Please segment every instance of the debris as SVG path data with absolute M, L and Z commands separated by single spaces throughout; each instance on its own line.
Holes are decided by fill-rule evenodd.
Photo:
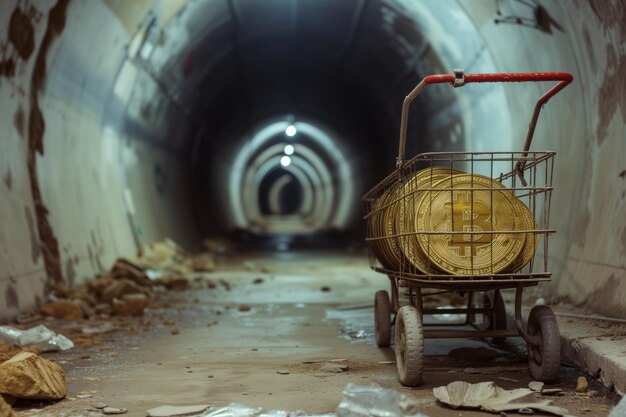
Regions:
M 17 316 L 16 321 L 19 324 L 28 324 L 39 320 L 43 317 L 39 314 L 28 313 L 24 313 Z
M 147 417 L 177 417 L 190 416 L 202 413 L 204 411 L 209 408 L 209 405 L 178 406 L 165 405 L 153 409 L 147 410 Z
M 496 357 L 501 355 L 501 353 L 495 350 L 481 346 L 476 348 L 468 347 L 462 347 L 456 348 L 452 350 L 448 353 L 448 356 L 456 358 L 469 359 L 492 359 Z
M 134 294 L 145 294 L 149 291 L 142 287 L 141 287 L 134 282 L 128 279 L 122 279 L 118 280 L 111 281 L 109 285 L 102 291 L 101 297 L 101 301 L 105 302 L 110 303 L 116 298 L 121 299 L 123 295 Z
M 332 363 L 330 362 L 321 366 L 320 371 L 328 372 L 333 373 L 341 373 L 346 372 L 349 370 L 349 366 L 345 364 Z
M 587 379 L 583 376 L 581 376 L 577 378 L 576 392 L 583 392 L 587 391 L 588 387 L 588 383 Z
M 108 322 L 104 322 L 99 325 L 95 326 L 87 326 L 83 327 L 81 331 L 82 331 L 83 334 L 102 334 L 111 332 L 115 330 L 116 330 L 116 328 L 112 323 Z
M 76 395 L 76 398 L 81 399 L 93 398 L 92 397 L 94 396 L 91 394 L 80 394 Z
M 0 364 L 0 393 L 10 395 L 17 398 L 51 400 L 64 398 L 66 394 L 65 375 L 63 369 L 58 365 L 30 352 L 21 352 L 12 358 Z
M 170 333 L 173 335 L 178 335 L 180 334 L 180 330 L 176 328 L 174 329 L 172 329 Z
M 542 392 L 544 385 L 544 383 L 542 382 L 536 381 L 533 381 L 529 382 L 528 386 L 532 391 L 537 392 Z
M 253 280 L 253 284 L 262 284 L 264 281 L 264 279 L 259 277 L 260 278 L 256 278 Z
M 146 271 L 148 266 L 146 263 L 141 261 L 141 258 L 133 259 L 119 258 L 111 269 L 111 275 L 117 280 L 128 279 L 141 286 L 151 286 L 153 283 Z
M 543 388 L 541 392 L 542 395 L 550 395 L 560 393 L 564 390 L 560 388 Z
M 108 406 L 107 405 L 106 403 L 99 402 L 94 404 L 93 403 L 93 407 L 97 409 L 103 409 Z
M 519 380 L 517 379 L 506 377 L 500 377 L 500 376 L 496 378 L 508 382 L 519 383 Z
M 10 417 L 14 416 L 11 406 L 5 401 L 1 395 L 0 396 L 0 416 L 6 417 Z
M 125 408 L 105 407 L 102 410 L 102 412 L 106 415 L 116 415 L 123 414 L 127 413 L 128 410 Z
M 329 292 L 331 291 L 331 287 L 327 286 L 323 286 L 319 289 L 323 292 Z
M 50 303 L 44 304 L 41 309 L 41 313 L 48 316 L 51 316 L 57 319 L 71 321 L 83 320 L 84 314 L 83 310 L 79 304 L 70 300 L 59 300 Z
M 276 373 L 282 375 L 286 375 L 290 374 L 290 371 L 286 370 L 277 370 Z
M 60 334 L 53 332 L 44 325 L 39 325 L 27 330 L 22 330 L 7 326 L 0 326 L 0 340 L 3 340 L 10 344 L 24 348 L 25 347 L 36 349 L 44 352 L 48 352 L 62 350 L 67 350 L 73 348 L 74 344 L 71 340 Z
M 184 277 L 180 276 L 166 276 L 158 281 L 163 285 L 169 290 L 183 290 L 189 288 L 190 284 L 188 279 Z
M 210 409 L 201 416 L 204 417 L 251 417 L 259 415 L 263 410 L 259 408 L 255 409 L 236 403 L 232 403 L 226 407 L 212 408 Z M 270 411 L 266 413 L 271 416 L 274 412 Z
M 196 272 L 212 272 L 215 268 L 215 262 L 213 256 L 209 254 L 205 253 L 192 258 L 192 269 Z
M 144 294 L 128 294 L 123 296 L 122 296 L 121 300 L 115 299 L 113 301 L 113 310 L 116 315 L 131 316 L 143 316 L 144 310 L 148 303 L 148 297 Z
M 247 305 L 240 305 L 238 309 L 239 309 L 240 312 L 246 312 L 251 311 L 251 306 Z
M 539 400 L 528 394 L 535 394 L 532 390 L 525 388 L 521 388 L 510 390 L 502 389 L 493 382 L 485 382 L 473 384 L 462 381 L 456 381 L 444 386 L 433 388 L 433 394 L 437 400 L 454 408 L 464 407 L 467 408 L 478 408 L 485 411 L 495 412 L 516 411 L 525 408 L 546 412 L 558 415 L 565 415 L 569 413 L 566 409 L 552 405 L 550 400 Z
M 378 386 L 358 386 L 350 383 L 345 388 L 343 392 L 343 398 L 336 410 L 336 417 L 364 417 L 375 416 L 398 417 L 427 417 L 418 412 L 420 405 L 415 399 L 390 389 L 385 389 Z

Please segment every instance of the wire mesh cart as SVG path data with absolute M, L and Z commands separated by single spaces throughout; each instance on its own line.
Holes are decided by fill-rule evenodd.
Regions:
M 522 317 L 522 289 L 552 279 L 548 267 L 548 240 L 554 231 L 548 227 L 555 153 L 548 151 L 531 151 L 530 147 L 541 107 L 573 80 L 571 73 L 534 73 L 465 74 L 461 69 L 451 74 L 427 75 L 405 99 L 403 103 L 398 156 L 395 171 L 363 196 L 371 268 L 389 277 L 391 290 L 375 293 L 375 317 L 376 341 L 379 347 L 389 347 L 394 325 L 396 362 L 400 382 L 407 386 L 416 386 L 422 382 L 424 338 L 491 338 L 494 343 L 502 342 L 506 337 L 521 336 L 527 344 L 530 372 L 534 379 L 550 383 L 558 378 L 560 366 L 560 337 L 555 315 L 549 307 L 543 305 L 533 306 L 525 326 Z M 522 151 L 490 152 L 438 152 L 422 153 L 405 161 L 405 150 L 410 103 L 429 85 L 442 83 L 460 87 L 468 83 L 519 82 L 534 82 L 553 81 L 558 82 L 536 102 Z M 467 306 L 460 308 L 425 308 L 422 297 L 443 292 L 467 294 Z M 501 289 L 515 288 L 515 326 L 509 329 Z M 463 323 L 424 322 L 424 316 L 439 314 L 459 314 L 466 318 Z

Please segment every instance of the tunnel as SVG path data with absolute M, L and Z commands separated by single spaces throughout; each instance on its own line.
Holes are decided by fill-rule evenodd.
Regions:
M 426 76 L 462 69 L 465 74 L 564 71 L 573 74 L 573 83 L 542 108 L 531 149 L 556 152 L 550 225 L 556 232 L 550 239 L 549 265 L 553 281 L 542 286 L 547 296 L 611 318 L 626 319 L 626 13 L 622 1 L 418 0 L 7 0 L 0 3 L 0 176 L 0 322 L 7 322 L 46 303 L 56 284 L 74 288 L 107 271 L 117 258 L 139 256 L 150 243 L 169 239 L 192 251 L 205 238 L 219 236 L 241 242 L 245 251 L 261 250 L 270 258 L 281 252 L 329 250 L 363 250 L 366 231 L 361 196 L 396 168 L 403 98 Z M 408 123 L 407 156 L 428 152 L 522 150 L 534 104 L 551 83 L 491 83 L 454 88 L 446 84 L 430 86 L 413 102 Z

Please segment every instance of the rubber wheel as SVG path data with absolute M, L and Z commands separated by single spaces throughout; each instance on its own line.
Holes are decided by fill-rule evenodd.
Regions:
M 404 306 L 399 309 L 396 319 L 395 330 L 395 351 L 397 368 L 400 382 L 405 386 L 413 387 L 421 384 L 423 373 L 423 334 L 422 321 L 417 309 L 412 306 Z
M 532 308 L 528 318 L 527 331 L 529 335 L 538 337 L 540 346 L 534 347 L 528 344 L 528 356 L 530 372 L 533 378 L 539 381 L 549 383 L 557 380 L 560 372 L 561 349 L 560 336 L 556 319 L 554 314 L 548 306 L 540 305 Z
M 374 311 L 376 343 L 378 347 L 389 347 L 391 338 L 391 306 L 389 296 L 387 291 L 382 290 L 375 293 L 375 302 Z
M 484 306 L 488 308 L 493 307 L 494 309 L 493 313 L 484 315 L 490 320 L 486 329 L 489 330 L 506 330 L 508 327 L 508 323 L 505 304 L 500 291 L 497 290 L 485 292 L 483 298 Z M 501 344 L 505 341 L 506 337 L 493 337 L 490 342 L 497 344 Z

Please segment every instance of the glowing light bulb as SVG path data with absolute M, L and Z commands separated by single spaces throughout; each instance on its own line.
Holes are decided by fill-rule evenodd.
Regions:
M 286 167 L 290 165 L 291 163 L 291 158 L 288 156 L 283 156 L 280 160 L 281 165 L 284 167 Z
M 296 135 L 297 131 L 296 127 L 293 125 L 289 125 L 285 130 L 285 134 L 290 137 L 292 137 Z
M 295 151 L 295 149 L 293 145 L 292 145 L 289 144 L 284 147 L 284 153 L 287 155 L 292 155 Z

